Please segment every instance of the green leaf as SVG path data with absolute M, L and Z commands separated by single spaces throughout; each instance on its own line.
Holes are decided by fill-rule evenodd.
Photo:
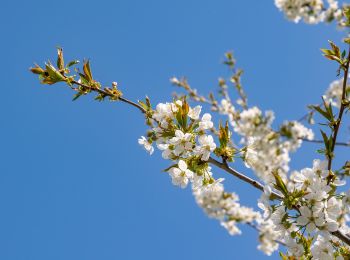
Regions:
M 83 95 L 83 94 L 79 92 L 80 93 L 75 94 L 72 100 L 72 101 L 76 101 L 79 97 Z
M 272 173 L 274 177 L 276 182 L 275 187 L 278 190 L 282 192 L 285 197 L 289 196 L 288 195 L 288 191 L 286 186 L 282 179 L 279 175 L 277 171 L 273 171 Z
M 324 54 L 325 55 L 333 55 L 334 54 L 333 51 L 326 49 L 321 49 L 321 50 Z
M 89 60 L 85 62 L 84 61 L 83 69 L 85 76 L 89 83 L 90 82 L 93 80 L 93 79 L 91 71 L 90 64 Z
M 344 49 L 341 56 L 343 60 L 344 59 L 346 55 L 346 51 Z M 347 42 L 345 43 L 350 43 L 350 39 L 350 38 L 345 38 L 349 40 L 349 42 Z
M 64 70 L 64 62 L 63 53 L 63 49 L 61 48 L 57 48 L 58 57 L 57 58 L 57 68 L 60 70 Z
M 70 61 L 67 66 L 68 67 L 70 67 L 79 63 L 81 61 L 77 60 L 72 60 L 74 61 Z
M 326 110 L 325 111 L 327 114 L 329 118 L 329 121 L 332 122 L 334 121 L 334 115 L 333 113 L 331 104 L 326 102 L 324 98 L 322 96 L 322 99 L 324 106 Z
M 47 71 L 52 82 L 52 84 L 57 82 L 60 81 L 64 81 L 67 79 L 49 62 L 45 64 L 46 70 Z
M 332 121 L 332 117 L 328 114 L 328 112 L 323 110 L 320 106 L 311 106 L 313 109 L 319 113 L 329 121 L 331 122 Z
M 172 164 L 172 165 L 161 171 L 165 172 L 168 172 L 170 169 L 178 166 L 178 164 Z
M 148 96 L 146 96 L 146 103 L 149 109 L 150 107 L 151 109 L 151 104 L 150 100 Z
M 329 41 L 330 44 L 335 55 L 335 56 L 339 57 L 341 56 L 339 47 L 331 41 Z
M 44 74 L 45 71 L 38 65 L 36 63 L 34 68 L 31 67 L 30 70 L 32 73 L 40 75 Z
M 329 142 L 328 137 L 326 133 L 324 131 L 320 130 L 322 135 L 325 146 L 328 151 L 329 146 Z
M 81 73 L 78 73 L 80 77 L 82 85 L 83 84 L 89 85 L 89 82 L 85 75 Z

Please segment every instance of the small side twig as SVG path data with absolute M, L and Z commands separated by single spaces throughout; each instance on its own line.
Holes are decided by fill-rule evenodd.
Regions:
M 320 140 L 311 140 L 304 138 L 299 139 L 305 142 L 311 143 L 315 143 L 324 144 L 324 141 Z M 348 142 L 337 142 L 336 141 L 335 146 L 341 146 L 350 147 L 350 142 L 346 143 Z
M 87 84 L 82 84 L 82 83 L 75 80 L 73 80 L 72 83 L 78 85 L 82 87 L 90 90 L 93 91 L 97 92 L 106 96 L 112 97 L 116 97 L 113 94 L 105 90 L 98 88 L 86 85 Z M 118 97 L 118 101 L 119 100 L 126 103 L 131 105 L 139 109 L 142 113 L 146 113 L 146 110 L 138 104 L 134 102 L 122 97 Z M 75 89 L 73 89 L 77 91 L 79 90 Z

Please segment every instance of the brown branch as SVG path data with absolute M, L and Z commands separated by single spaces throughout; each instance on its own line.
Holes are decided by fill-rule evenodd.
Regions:
M 343 103 L 343 102 L 346 98 L 346 89 L 348 76 L 350 60 L 350 44 L 349 46 L 347 60 L 344 72 L 343 86 L 342 90 L 341 107 L 340 106 L 339 114 L 337 120 L 335 124 L 332 141 L 332 145 L 330 151 L 328 162 L 328 170 L 331 171 L 333 158 L 333 155 L 338 134 L 340 128 L 342 117 L 346 107 Z
M 331 232 L 332 235 L 338 238 L 342 241 L 348 245 L 350 245 L 350 237 L 346 234 L 344 234 L 340 231 L 338 230 L 334 232 Z
M 220 162 L 211 157 L 210 157 L 208 161 L 210 163 L 224 170 L 234 176 L 245 182 L 250 184 L 256 188 L 262 191 L 264 191 L 264 185 L 257 181 L 243 174 L 232 168 L 225 162 Z M 281 194 L 274 191 L 273 190 L 271 194 L 277 199 L 281 199 L 285 198 Z

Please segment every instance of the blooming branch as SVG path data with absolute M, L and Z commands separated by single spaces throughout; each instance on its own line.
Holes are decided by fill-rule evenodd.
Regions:
M 350 161 L 345 162 L 341 168 L 333 171 L 332 166 L 336 145 L 350 147 L 350 143 L 336 142 L 344 114 L 350 107 L 348 79 L 350 58 L 350 50 L 341 52 L 336 44 L 330 41 L 331 49 L 323 49 L 324 57 L 339 63 L 338 73 L 344 72 L 344 80 L 333 82 L 322 99 L 322 104 L 309 106 L 311 112 L 297 121 L 285 121 L 278 127 L 272 127 L 275 117 L 273 111 L 262 111 L 259 107 L 248 105 L 248 99 L 241 82 L 242 70 L 236 68 L 236 61 L 231 53 L 226 53 L 224 63 L 230 70 L 230 79 L 218 78 L 219 98 L 212 93 L 207 97 L 200 95 L 196 89 L 192 88 L 185 78 L 179 79 L 173 77 L 170 82 L 186 91 L 184 95 L 176 94 L 172 102 L 160 103 L 153 107 L 150 98 L 146 97 L 144 101 L 134 102 L 124 97 L 116 82 L 112 82 L 110 87 L 105 87 L 93 78 L 89 60 L 84 62 L 81 70 L 75 66 L 79 63 L 75 60 L 65 64 L 62 49 L 58 48 L 57 67 L 48 61 L 43 68 L 37 65 L 30 70 L 39 76 L 42 84 L 64 83 L 76 92 L 73 101 L 90 93 L 96 93 L 95 99 L 99 101 L 120 101 L 138 109 L 144 116 L 148 129 L 145 135 L 139 138 L 138 142 L 149 154 L 153 154 L 156 148 L 161 152 L 162 158 L 170 162 L 169 167 L 165 169 L 174 185 L 184 189 L 190 186 L 196 202 L 210 218 L 215 218 L 232 235 L 242 234 L 238 224 L 246 224 L 256 229 L 259 233 L 259 249 L 269 256 L 277 250 L 280 244 L 286 247 L 286 253 L 280 253 L 283 259 L 350 259 L 350 228 L 347 223 L 350 218 L 350 192 L 339 192 L 338 187 L 346 184 L 346 177 L 350 176 Z M 329 7 L 325 7 L 322 0 L 313 1 L 275 0 L 276 6 L 286 14 L 287 18 L 296 22 L 302 19 L 308 23 L 315 23 L 335 20 L 343 26 L 350 26 L 350 8 L 345 8 L 341 13 L 336 2 L 328 0 Z M 224 178 L 216 178 L 212 170 L 212 164 L 262 192 L 257 204 L 258 209 L 241 205 L 238 194 L 224 190 Z M 290 154 L 298 150 L 304 141 L 325 145 L 318 152 L 325 155 L 326 160 L 313 159 L 312 166 L 296 171 L 289 170 Z M 326 122 L 330 135 L 321 130 L 323 141 L 314 139 L 315 135 L 312 129 L 306 127 L 300 122 L 306 119 L 311 122 L 316 114 L 320 115 Z M 216 128 L 212 113 L 202 113 L 202 104 L 209 105 L 212 111 L 227 118 L 225 123 L 219 123 Z M 252 170 L 257 179 L 237 171 L 233 165 L 240 162 Z M 194 106 L 190 106 L 189 99 L 198 103 Z M 336 117 L 332 109 L 340 109 Z M 235 90 L 235 100 L 229 86 Z M 345 43 L 350 45 L 350 38 L 346 38 Z M 76 75 L 71 73 L 73 67 Z

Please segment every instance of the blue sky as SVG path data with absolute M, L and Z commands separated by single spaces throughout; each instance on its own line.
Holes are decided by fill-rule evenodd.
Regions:
M 67 58 L 90 58 L 95 78 L 107 84 L 117 80 L 126 97 L 136 100 L 149 95 L 154 103 L 168 101 L 173 90 L 169 83 L 170 76 L 187 76 L 194 87 L 205 93 L 216 90 L 218 76 L 228 76 L 227 69 L 221 64 L 224 52 L 233 49 L 239 66 L 245 70 L 243 82 L 251 104 L 275 111 L 277 124 L 286 119 L 296 119 L 305 113 L 306 104 L 318 102 L 321 95 L 335 76 L 336 66 L 322 58 L 319 48 L 327 46 L 328 39 L 339 42 L 342 36 L 333 25 L 309 26 L 287 22 L 271 1 L 246 1 L 228 0 L 214 1 L 165 0 L 133 1 L 71 1 L 63 0 L 58 2 L 38 1 L 7 1 L 2 3 L 0 21 L 2 25 L 1 52 L 2 98 L 0 104 L 1 123 L 0 176 L 0 260 L 143 259 L 265 259 L 264 255 L 256 250 L 257 238 L 255 231 L 245 227 L 241 236 L 231 237 L 216 221 L 208 219 L 195 204 L 189 189 L 182 190 L 172 185 L 167 174 L 160 171 L 168 166 L 158 153 L 150 157 L 137 145 L 137 138 L 146 131 L 141 114 L 122 103 L 97 103 L 89 96 L 72 103 L 72 93 L 63 86 L 43 86 L 27 71 L 33 62 L 43 63 L 47 59 L 55 60 L 55 46 L 63 46 Z M 226 176 L 227 188 L 238 192 L 243 203 L 254 206 L 259 193 L 245 184 Z M 291 166 L 296 169 L 311 165 L 316 147 L 310 145 L 292 157 L 296 160 Z M 216 177 L 226 175 L 218 170 Z M 346 157 L 344 151 L 339 160 Z M 279 258 L 276 253 L 271 259 Z

